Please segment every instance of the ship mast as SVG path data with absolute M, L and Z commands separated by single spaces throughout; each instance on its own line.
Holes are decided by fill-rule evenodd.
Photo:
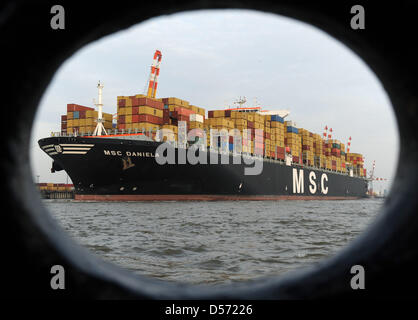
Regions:
M 98 90 L 98 103 L 94 103 L 98 109 L 98 112 L 97 125 L 93 133 L 93 135 L 98 136 L 102 136 L 102 130 L 106 136 L 107 134 L 103 124 L 103 120 L 102 105 L 103 107 L 102 100 L 102 90 L 104 86 L 104 85 L 99 82 L 101 81 L 99 81 L 97 86 Z

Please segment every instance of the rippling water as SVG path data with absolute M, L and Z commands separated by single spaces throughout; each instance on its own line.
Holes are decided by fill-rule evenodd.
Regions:
M 300 267 L 309 265 L 333 254 L 362 232 L 373 219 L 382 205 L 384 200 L 372 199 L 362 200 L 330 201 L 284 201 L 166 202 L 132 202 L 122 203 L 79 202 L 60 200 L 44 200 L 44 204 L 63 227 L 78 242 L 105 259 L 137 273 L 151 276 L 162 279 L 192 283 L 221 283 L 258 278 L 262 276 L 275 275 Z

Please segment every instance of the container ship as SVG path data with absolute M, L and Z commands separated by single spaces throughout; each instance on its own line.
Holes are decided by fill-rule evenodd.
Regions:
M 367 196 L 368 182 L 362 154 L 349 152 L 350 142 L 346 146 L 337 139 L 332 139 L 332 129 L 325 128 L 322 135 L 297 127 L 295 122 L 287 121 L 288 111 L 266 111 L 259 107 L 244 107 L 245 99 L 239 99 L 235 108 L 208 111 L 176 97 L 155 98 L 162 52 L 156 50 L 149 78 L 147 94 L 117 97 L 117 114 L 102 113 L 102 85 L 99 81 L 97 109 L 76 104 L 67 104 L 67 114 L 61 116 L 61 131 L 38 141 L 40 148 L 53 159 L 51 172 L 65 170 L 74 183 L 75 200 L 117 201 L 174 200 L 265 200 L 298 199 L 305 200 L 357 199 Z

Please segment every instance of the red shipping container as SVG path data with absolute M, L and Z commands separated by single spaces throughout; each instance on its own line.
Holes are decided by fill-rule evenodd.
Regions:
M 247 127 L 251 129 L 254 129 L 254 122 L 248 121 L 247 122 Z
M 140 105 L 139 102 L 139 98 L 134 97 L 136 96 L 131 96 L 130 98 L 131 102 L 131 106 L 134 107 L 134 106 L 138 106 Z M 145 105 L 144 103 L 143 105 Z
M 336 166 L 336 160 L 332 160 L 332 166 Z
M 67 129 L 67 124 L 65 123 L 66 124 L 62 123 L 61 125 L 61 129 Z
M 61 121 L 67 121 L 67 115 L 62 115 L 61 117 Z
M 149 98 L 133 98 L 132 101 L 132 106 L 148 106 L 153 107 L 157 109 L 163 110 L 164 108 L 164 103 L 160 101 L 153 100 Z
M 302 145 L 302 150 L 306 150 L 309 151 L 310 150 L 310 146 L 306 145 Z
M 79 119 L 85 119 L 86 117 L 86 111 L 84 110 L 80 110 L 79 113 Z
M 141 122 L 139 120 L 139 116 L 137 113 L 136 115 L 132 115 L 132 123 L 136 123 Z
M 81 111 L 85 110 L 83 111 L 90 110 L 95 110 L 92 108 L 88 107 L 75 104 L 67 104 L 67 112 Z
M 155 124 L 162 124 L 162 118 L 156 117 L 157 116 L 147 115 L 138 115 L 138 122 L 145 122 Z
M 125 115 L 120 115 L 118 118 L 118 123 L 123 124 L 125 123 Z
M 126 103 L 126 100 L 125 99 L 122 99 L 118 100 L 118 106 L 121 107 L 125 107 Z
M 271 138 L 271 134 L 266 132 L 264 132 L 264 138 L 266 139 L 270 139 Z
M 119 124 L 118 127 L 119 130 L 125 130 L 126 128 L 125 124 L 123 123 L 124 124 Z
M 225 117 L 231 117 L 231 110 L 225 110 Z
M 189 123 L 189 116 L 182 115 L 178 115 L 177 118 L 178 121 L 187 121 L 185 122 Z
M 283 160 L 284 160 L 285 156 L 284 154 L 277 154 L 277 158 Z
M 164 103 L 160 101 L 155 100 L 153 103 L 154 103 L 154 108 L 156 108 L 162 110 L 164 109 Z
M 195 114 L 195 112 L 191 110 L 181 107 L 177 107 L 176 106 L 175 111 L 177 111 L 178 115 L 183 115 L 188 117 L 192 114 Z
M 296 163 L 299 163 L 299 157 L 297 156 L 292 156 L 292 161 Z
M 208 118 L 213 118 L 214 112 L 215 111 L 208 111 Z
M 137 115 L 139 112 L 139 107 L 137 106 L 133 107 L 132 108 L 132 115 Z

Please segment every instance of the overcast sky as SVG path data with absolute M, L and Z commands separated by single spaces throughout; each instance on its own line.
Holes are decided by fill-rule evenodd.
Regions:
M 255 98 L 264 109 L 273 110 L 287 109 L 291 112 L 288 120 L 294 120 L 297 126 L 321 134 L 325 125 L 334 129 L 333 138 L 346 143 L 350 135 L 352 139 L 351 151 L 364 154 L 367 169 L 371 168 L 372 161 L 376 160 L 375 176 L 392 179 L 396 168 L 399 146 L 398 128 L 386 93 L 375 76 L 363 61 L 346 47 L 318 29 L 304 23 L 272 14 L 243 10 L 204 10 L 159 17 L 104 38 L 83 48 L 65 62 L 55 75 L 40 104 L 32 131 L 31 162 L 35 181 L 46 182 L 66 182 L 66 173 L 50 173 L 51 159 L 38 148 L 37 140 L 60 129 L 60 116 L 66 113 L 66 103 L 76 103 L 92 107 L 92 99 L 97 97 L 97 80 L 104 82 L 103 99 L 105 112 L 116 113 L 116 96 L 144 93 L 154 52 L 157 48 L 163 53 L 158 86 L 157 97 L 179 97 L 208 110 L 225 108 L 240 96 L 245 96 L 252 107 Z M 387 187 L 382 182 L 374 185 L 377 190 Z

